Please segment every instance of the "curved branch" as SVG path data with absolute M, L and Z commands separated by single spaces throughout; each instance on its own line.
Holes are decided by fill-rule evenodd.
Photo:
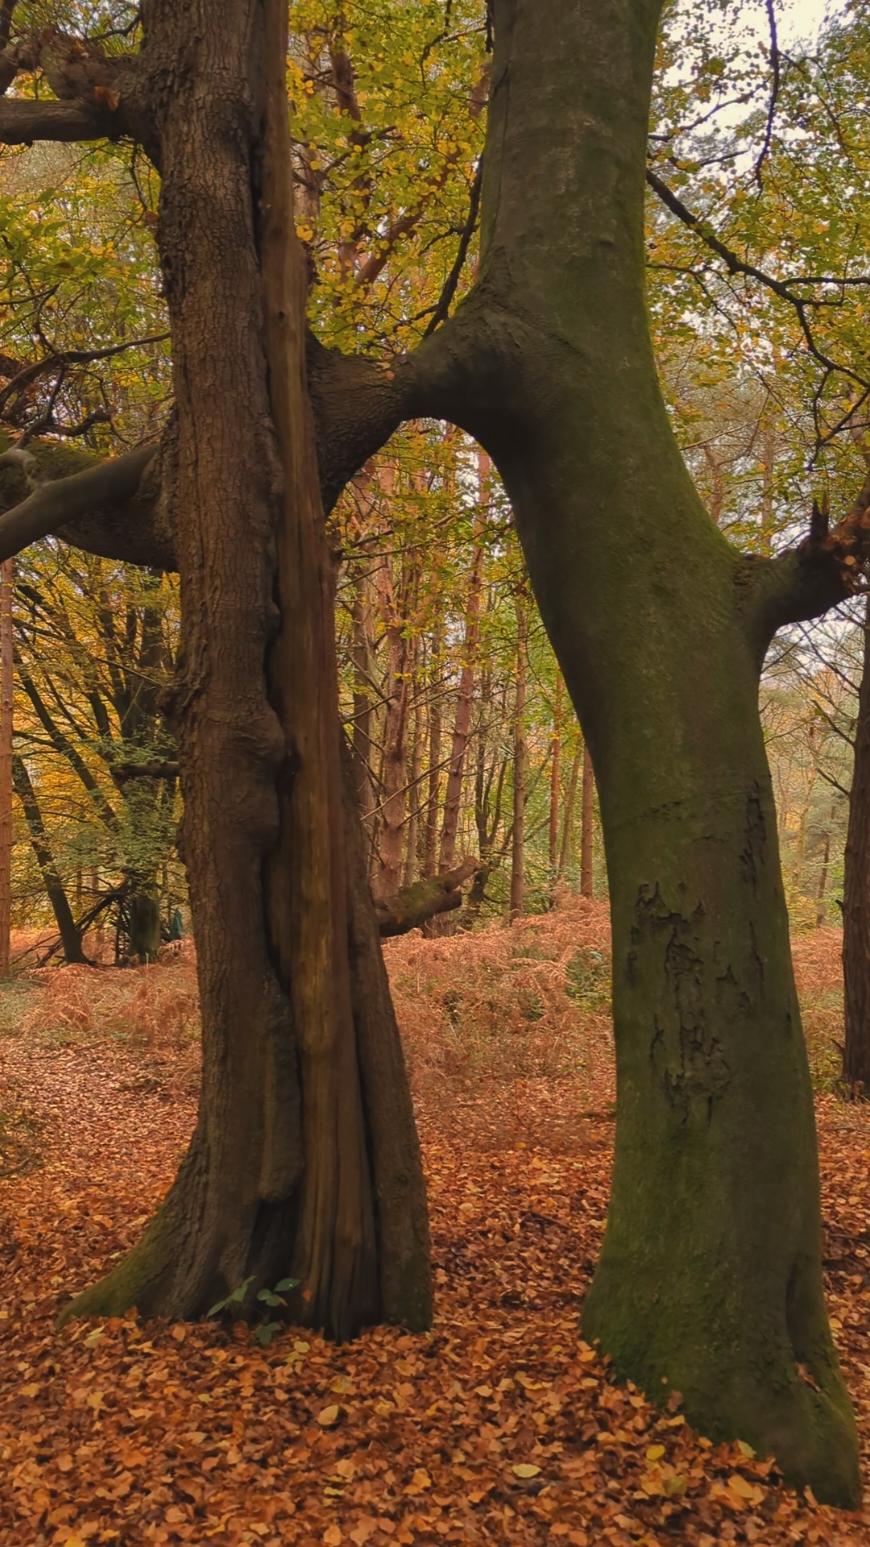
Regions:
M 92 517 L 95 511 L 132 500 L 136 495 L 145 470 L 155 457 L 155 446 L 148 445 L 122 456 L 96 465 L 66 477 L 40 484 L 34 491 L 0 518 L 0 561 L 13 556 L 26 546 L 50 534 L 61 531 L 78 518 Z M 0 460 L 8 465 L 16 465 L 25 454 L 13 451 Z

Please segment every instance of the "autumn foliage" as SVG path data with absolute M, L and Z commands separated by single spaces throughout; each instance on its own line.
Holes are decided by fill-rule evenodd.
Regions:
M 613 1060 L 607 1006 L 608 930 L 604 905 L 573 899 L 549 914 L 480 933 L 428 941 L 415 934 L 389 944 L 386 953 L 411 1065 L 430 1187 L 438 1301 L 435 1329 L 421 1338 L 383 1327 L 340 1349 L 288 1327 L 267 1338 L 222 1316 L 195 1325 L 142 1323 L 134 1316 L 54 1331 L 54 1318 L 70 1287 L 89 1280 L 134 1239 L 171 1178 L 195 1116 L 195 979 L 190 951 L 156 966 L 130 970 L 54 969 L 20 979 L 6 991 L 2 1067 L 2 1305 L 0 1543 L 76 1547 L 81 1543 L 316 1544 L 320 1547 L 435 1543 L 646 1543 L 862 1544 L 870 1521 L 827 1510 L 779 1485 L 774 1465 L 740 1445 L 714 1446 L 686 1427 L 676 1391 L 655 1409 L 631 1387 L 611 1383 L 606 1362 L 578 1337 L 578 1311 L 598 1250 L 607 1202 L 613 1126 Z M 826 1225 L 826 1266 L 834 1326 L 867 1447 L 870 1439 L 870 1332 L 868 1328 L 868 1149 L 861 1109 L 823 1091 L 818 1099 Z M 823 1072 L 836 1017 L 838 934 L 830 929 L 797 938 L 796 957 L 814 1066 Z

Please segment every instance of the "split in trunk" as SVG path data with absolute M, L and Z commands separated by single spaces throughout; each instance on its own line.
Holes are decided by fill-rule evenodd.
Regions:
M 197 1127 L 175 1185 L 139 1245 L 108 1277 L 74 1302 L 68 1314 L 118 1312 L 130 1305 L 176 1317 L 201 1315 L 227 1292 L 248 1284 L 244 1309 L 255 1308 L 258 1289 L 295 1277 L 287 1314 L 342 1338 L 378 1317 L 424 1327 L 431 1312 L 425 1201 L 405 1071 L 383 971 L 377 963 L 377 931 L 341 773 L 330 559 L 326 549 L 304 368 L 304 262 L 293 230 L 285 84 L 286 8 L 277 0 L 220 6 L 201 0 L 183 10 L 154 0 L 145 10 L 144 58 L 151 73 L 161 146 L 160 244 L 171 323 L 178 427 L 171 481 L 182 588 L 181 762 L 185 799 L 182 846 L 189 873 L 203 1025 L 203 1078 Z

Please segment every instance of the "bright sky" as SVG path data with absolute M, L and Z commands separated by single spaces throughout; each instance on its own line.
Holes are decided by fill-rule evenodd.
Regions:
M 842 14 L 845 9 L 846 0 L 778 0 L 776 8 L 778 34 L 783 45 L 788 46 L 799 40 L 804 42 L 814 39 L 826 17 Z M 766 30 L 766 20 L 763 7 L 759 6 L 762 27 Z

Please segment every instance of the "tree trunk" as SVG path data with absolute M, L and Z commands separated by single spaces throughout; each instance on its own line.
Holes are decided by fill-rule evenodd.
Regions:
M 494 457 L 512 503 L 537 599 L 594 760 L 610 880 L 618 1092 L 615 1170 L 605 1243 L 583 1316 L 585 1332 L 612 1356 L 615 1370 L 659 1398 L 679 1389 L 688 1419 L 715 1437 L 743 1437 L 827 1500 L 855 1504 L 859 1496 L 855 1429 L 828 1328 L 822 1292 L 819 1190 L 811 1088 L 792 973 L 772 795 L 757 709 L 759 666 L 772 625 L 758 572 L 733 550 L 705 512 L 670 431 L 652 356 L 643 292 L 643 191 L 649 88 L 660 7 L 658 0 L 620 0 L 608 7 L 494 0 L 495 57 L 484 171 L 480 282 L 458 316 L 451 354 L 462 361 L 462 381 L 452 380 L 454 411 Z M 697 662 L 705 663 L 704 693 L 698 694 Z
M 143 964 L 155 961 L 160 948 L 161 938 L 160 900 L 156 882 L 150 887 L 141 879 L 137 879 L 137 883 L 129 898 L 129 938 L 130 956 Z
M 843 891 L 843 948 L 845 1025 L 844 1038 L 843 1079 L 854 1093 L 870 1098 L 870 603 L 865 604 L 862 672 L 854 737 L 854 756 L 844 866 Z
M 426 874 L 431 874 L 435 871 L 437 860 L 442 717 L 441 712 L 441 684 L 440 675 L 443 668 L 440 651 L 441 642 L 441 631 L 437 626 L 432 635 L 430 669 L 430 689 L 427 709 L 428 723 L 428 762 L 423 867 Z
M 592 898 L 594 894 L 593 862 L 594 858 L 594 774 L 588 746 L 584 742 L 582 766 L 581 824 L 580 867 L 580 891 L 582 896 Z
M 424 1194 L 401 1051 L 383 974 L 355 819 L 348 815 L 340 763 L 331 563 L 325 545 L 304 369 L 304 265 L 293 229 L 285 83 L 286 9 L 278 0 L 197 0 L 182 10 L 165 0 L 144 6 L 145 56 L 154 86 L 162 155 L 160 245 L 171 324 L 178 426 L 171 485 L 182 587 L 182 771 L 185 799 L 183 850 L 189 873 L 203 1025 L 203 1077 L 197 1128 L 172 1191 L 138 1246 L 108 1277 L 73 1303 L 71 1313 L 116 1313 L 129 1306 L 177 1317 L 203 1314 L 214 1301 L 246 1282 L 245 1312 L 255 1312 L 257 1291 L 289 1276 L 299 1280 L 287 1314 L 339 1338 L 380 1317 L 423 1327 L 431 1310 Z
M 830 862 L 832 829 L 836 814 L 836 799 L 831 804 L 829 823 L 824 835 L 821 864 L 816 896 L 816 904 L 815 927 L 819 929 L 825 922 L 828 878 Z
M 509 905 L 509 915 L 513 920 L 522 914 L 524 898 L 524 840 L 525 832 L 526 770 L 525 709 L 527 674 L 527 612 L 524 599 L 518 595 L 516 599 L 516 616 L 517 638 L 513 757 L 513 807 L 511 849 L 511 871 Z
M 562 723 L 562 676 L 557 674 L 553 711 L 553 727 L 551 743 L 550 796 L 549 810 L 548 847 L 549 864 L 551 879 L 555 880 L 557 873 L 558 857 L 560 783 L 560 770 Z
M 412 680 L 412 688 L 416 701 L 414 711 L 409 772 L 409 811 L 406 825 L 405 852 L 403 879 L 405 888 L 412 885 L 418 872 L 419 863 L 418 852 L 418 839 L 420 804 L 419 794 L 422 759 L 423 718 L 420 697 L 420 685 L 415 674 Z
M 372 682 L 373 654 L 371 638 L 370 578 L 361 565 L 355 588 L 353 604 L 351 658 L 354 669 L 353 704 L 353 716 L 351 737 L 359 807 L 363 819 L 370 819 L 377 805 L 372 772 L 372 708 L 373 686 Z
M 585 746 L 581 739 L 573 756 L 569 778 L 562 827 L 562 835 L 559 854 L 558 873 L 560 878 L 566 873 L 571 845 L 577 784 L 585 753 Z
M 74 921 L 64 886 L 53 857 L 48 834 L 35 790 L 26 765 L 20 756 L 12 755 L 12 775 L 15 791 L 22 805 L 33 849 L 58 928 L 66 964 L 82 964 L 86 962 L 79 931 Z
M 448 870 L 454 865 L 467 748 L 470 734 L 475 670 L 479 636 L 484 552 L 482 534 L 485 523 L 484 487 L 489 475 L 487 459 L 482 453 L 478 459 L 479 505 L 473 538 L 473 549 L 466 604 L 465 629 L 450 758 L 448 767 L 438 865 L 440 871 Z
M 394 585 L 388 567 L 382 571 L 381 595 L 386 627 L 387 668 L 385 694 L 386 701 L 381 772 L 381 803 L 376 868 L 373 890 L 378 898 L 392 897 L 401 886 L 408 787 L 406 757 L 413 651 L 413 641 L 408 628 L 409 613 L 416 588 L 417 574 L 407 561 L 402 561 L 398 583 Z
M 14 696 L 12 602 L 14 578 L 14 560 L 9 559 L 0 564 L 0 977 L 7 977 L 10 966 L 12 883 L 11 867 L 13 833 L 12 810 L 13 782 L 12 774 L 13 702 Z

